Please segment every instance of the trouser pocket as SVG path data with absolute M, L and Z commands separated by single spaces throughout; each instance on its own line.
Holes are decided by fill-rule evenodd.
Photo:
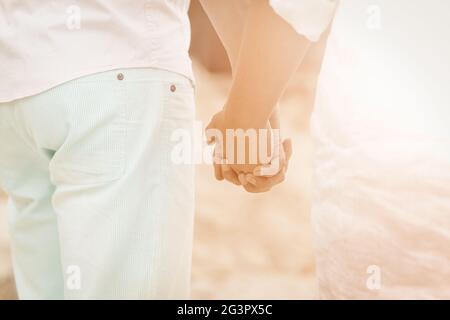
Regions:
M 124 171 L 125 153 L 124 147 L 126 131 L 125 124 L 126 92 L 124 84 L 119 81 L 75 81 L 59 87 L 55 93 L 60 97 L 64 106 L 67 110 L 67 134 L 62 144 L 56 152 L 50 164 L 53 183 L 84 184 L 93 184 L 107 182 L 120 178 Z

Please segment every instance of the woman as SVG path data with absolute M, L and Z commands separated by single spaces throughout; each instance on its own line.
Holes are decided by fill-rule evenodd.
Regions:
M 273 0 L 269 2 L 274 10 L 288 22 L 298 34 L 296 42 L 290 49 L 298 54 L 286 57 L 287 46 L 278 54 L 283 58 L 277 64 L 273 59 L 270 65 L 275 71 L 279 64 L 295 66 L 311 42 L 327 36 L 325 31 L 333 20 L 318 86 L 316 104 L 312 120 L 312 131 L 315 142 L 313 220 L 316 243 L 317 271 L 320 298 L 450 298 L 450 292 L 450 156 L 450 62 L 450 44 L 444 40 L 448 38 L 450 4 L 444 1 L 388 1 L 348 0 L 336 1 L 314 0 L 294 1 Z M 214 127 L 251 127 L 255 125 L 247 115 L 257 113 L 261 120 L 270 115 L 271 109 L 256 103 L 239 104 L 240 111 L 227 109 L 221 113 L 234 112 L 242 117 L 228 115 L 225 119 L 239 119 L 215 121 Z M 270 16 L 266 5 L 259 1 L 247 18 L 247 29 L 265 26 Z M 245 61 L 248 51 L 271 50 L 267 43 L 277 40 L 269 35 L 258 42 L 243 40 L 239 60 Z M 269 74 L 263 60 L 257 60 L 255 54 L 253 64 L 260 64 L 261 68 L 246 69 L 246 79 L 259 79 Z M 278 79 L 286 83 L 289 78 L 287 73 Z M 258 187 L 253 177 L 246 182 Z M 236 174 L 252 175 L 236 169 Z M 237 62 L 238 67 L 246 68 L 245 64 Z

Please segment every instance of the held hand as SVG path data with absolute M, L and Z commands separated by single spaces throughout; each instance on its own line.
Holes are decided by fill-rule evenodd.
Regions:
M 225 179 L 237 185 L 243 184 L 239 179 L 239 174 L 244 178 L 246 173 L 253 173 L 253 170 L 260 164 L 258 157 L 259 150 L 258 145 L 258 141 L 262 139 L 259 134 L 258 129 L 248 128 L 241 128 L 241 125 L 227 118 L 225 112 L 222 111 L 214 115 L 206 129 L 206 133 L 209 143 L 215 142 L 214 155 L 214 166 L 216 178 L 219 180 Z M 266 140 L 269 140 L 271 133 L 270 126 L 267 124 L 263 130 L 267 135 Z M 253 136 L 253 147 L 250 147 L 249 136 Z M 270 142 L 266 143 L 270 148 Z M 268 160 L 263 163 L 268 164 Z M 245 183 L 245 179 L 240 179 Z
M 225 179 L 236 185 L 241 185 L 249 192 L 255 193 L 268 191 L 274 186 L 280 183 L 284 180 L 287 167 L 292 151 L 291 141 L 287 140 L 281 141 L 278 131 L 271 128 L 279 129 L 279 124 L 278 113 L 275 111 L 270 120 L 265 126 L 257 125 L 258 129 L 250 128 L 241 118 L 237 121 L 230 121 L 230 117 L 227 117 L 223 110 L 214 116 L 207 128 L 207 135 L 209 143 L 217 142 L 214 151 L 214 170 L 216 179 L 220 181 Z M 230 130 L 237 130 L 241 127 L 245 129 L 240 133 L 247 133 L 246 139 L 248 143 L 240 144 L 237 140 L 239 135 L 230 135 Z M 252 132 L 257 141 L 257 148 L 252 148 L 250 144 Z M 233 159 L 227 159 L 227 148 L 226 147 L 229 143 L 233 144 L 231 155 L 228 154 L 228 157 Z M 236 162 L 238 153 L 245 153 L 237 164 Z M 266 152 L 266 150 L 274 150 L 270 152 Z M 261 156 L 260 151 L 264 151 Z M 277 132 L 274 136 L 273 131 Z
M 249 192 L 254 193 L 258 193 L 270 191 L 273 187 L 281 183 L 285 180 L 286 174 L 288 167 L 289 162 L 292 155 L 292 143 L 291 139 L 284 139 L 281 145 L 278 165 L 280 170 L 273 175 L 266 175 L 263 170 L 265 166 L 259 166 L 255 168 L 253 174 L 245 174 L 246 183 L 243 183 L 244 188 Z M 273 170 L 270 166 L 265 172 Z

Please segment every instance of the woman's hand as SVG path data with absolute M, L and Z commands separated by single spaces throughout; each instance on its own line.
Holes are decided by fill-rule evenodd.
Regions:
M 249 192 L 255 193 L 268 191 L 274 186 L 280 183 L 284 180 L 292 150 L 292 145 L 289 139 L 282 141 L 279 132 L 279 122 L 278 111 L 273 112 L 272 116 L 268 122 L 264 124 L 252 123 L 251 119 L 238 118 L 228 115 L 226 109 L 214 115 L 207 128 L 208 143 L 217 143 L 214 152 L 214 169 L 216 179 L 229 181 L 236 185 L 241 185 Z

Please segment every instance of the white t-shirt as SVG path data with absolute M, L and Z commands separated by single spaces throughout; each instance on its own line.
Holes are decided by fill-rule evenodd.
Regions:
M 192 70 L 188 50 L 190 42 L 190 26 L 187 13 L 190 0 L 135 0 L 131 1 L 115 0 L 61 0 L 57 1 L 41 0 L 2 0 L 0 7 L 0 73 L 2 77 L 0 84 L 0 103 L 36 94 L 64 82 L 86 75 L 118 68 L 139 67 L 151 67 L 164 69 L 182 74 L 192 79 Z
M 298 32 L 312 41 L 317 41 L 329 25 L 333 17 L 337 4 L 337 0 L 269 0 L 270 4 L 276 13 L 283 17 Z
M 341 0 L 335 14 L 319 81 L 315 108 L 312 118 L 312 132 L 315 142 L 313 206 L 312 216 L 316 240 L 318 277 L 321 296 L 327 298 L 450 298 L 450 37 L 450 2 L 446 0 Z M 333 6 L 327 0 L 272 0 L 272 5 L 302 34 L 313 40 L 317 39 L 331 21 Z M 304 28 L 300 25 L 303 18 L 312 25 Z M 289 9 L 285 12 L 276 6 L 279 2 Z M 310 18 L 321 17 L 315 26 Z M 310 12 L 301 9 L 308 7 Z

